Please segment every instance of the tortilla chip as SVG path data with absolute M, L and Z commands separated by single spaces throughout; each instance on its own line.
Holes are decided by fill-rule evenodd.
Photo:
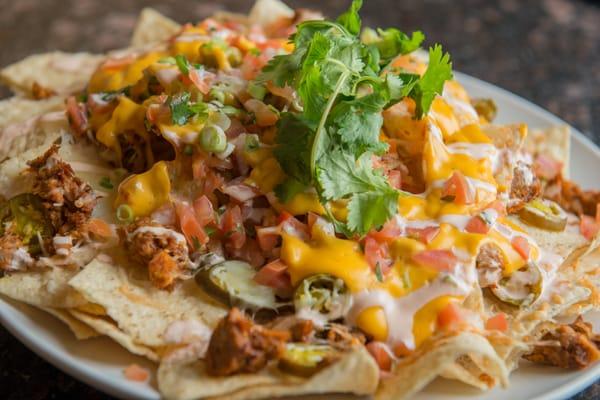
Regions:
M 158 387 L 164 397 L 175 400 L 208 398 L 215 399 L 246 399 L 272 398 L 283 396 L 328 393 L 372 394 L 377 386 L 379 371 L 374 360 L 362 346 L 346 355 L 335 363 L 325 368 L 309 378 L 303 378 L 286 374 L 275 368 L 263 370 L 255 374 L 241 374 L 224 377 L 215 377 L 207 375 L 204 362 L 200 360 L 188 363 L 171 364 L 162 362 L 158 371 Z
M 96 259 L 86 266 L 83 271 L 72 279 L 69 284 L 78 291 L 89 301 L 104 307 L 108 315 L 117 323 L 118 327 L 137 343 L 152 347 L 166 346 L 168 344 L 163 337 L 164 332 L 171 323 L 180 320 L 198 319 L 213 329 L 226 312 L 226 308 L 215 302 L 198 287 L 193 280 L 183 282 L 170 292 L 155 288 L 148 279 L 146 270 L 133 265 L 125 267 L 126 263 L 112 265 Z
M 163 41 L 168 39 L 175 34 L 181 29 L 181 25 L 151 8 L 144 8 L 140 14 L 131 41 L 131 46 L 136 47 L 144 46 L 149 44 Z
M 73 333 L 78 340 L 82 340 L 86 339 L 100 336 L 101 334 L 83 322 L 75 318 L 70 314 L 68 310 L 64 309 L 53 308 L 45 307 L 41 307 L 41 309 L 49 313 L 66 324 Z
M 523 222 L 518 218 L 514 217 L 510 217 L 511 222 L 522 228 L 538 245 L 542 249 L 549 251 L 558 255 L 565 259 L 576 249 L 586 245 L 587 241 L 581 234 L 578 228 L 576 229 L 570 229 L 568 228 L 560 232 L 550 231 L 532 226 Z
M 104 56 L 87 53 L 74 53 L 52 52 L 33 55 L 0 70 L 0 81 L 16 93 L 21 93 L 31 97 L 33 83 L 36 82 L 44 88 L 52 90 L 58 94 L 69 94 L 83 90 L 92 74 Z
M 138 355 L 143 356 L 153 361 L 159 362 L 160 357 L 156 351 L 149 347 L 135 343 L 130 336 L 121 331 L 115 323 L 108 318 L 92 315 L 72 309 L 68 311 L 74 318 L 86 324 L 99 333 L 107 336 L 132 353 Z
M 25 120 L 5 126 L 0 129 L 0 160 L 10 157 L 15 157 L 28 150 L 41 146 L 46 148 L 63 134 L 70 130 L 67 119 L 63 111 L 56 111 L 31 117 Z
M 9 125 L 17 123 L 23 122 L 33 117 L 36 117 L 47 113 L 64 109 L 64 98 L 57 96 L 41 100 L 33 100 L 17 96 L 12 97 L 0 101 L 0 131 Z M 0 139 L 2 135 L 0 132 Z
M 257 0 L 248 15 L 248 19 L 251 24 L 266 26 L 270 25 L 281 18 L 293 18 L 296 12 L 282 2 L 277 0 Z
M 448 375 L 448 369 L 456 363 L 461 357 L 468 356 L 473 361 L 472 368 L 478 372 L 468 372 L 473 377 L 460 380 L 470 383 L 476 375 L 479 383 L 478 387 L 486 388 L 498 383 L 506 386 L 508 379 L 508 371 L 503 361 L 490 344 L 483 336 L 469 332 L 464 332 L 457 335 L 428 342 L 421 347 L 415 354 L 401 361 L 396 367 L 391 377 L 382 381 L 375 398 L 379 400 L 390 399 L 398 400 L 408 398 L 418 392 L 434 379 L 444 373 Z M 457 378 L 466 373 L 467 369 L 463 367 L 463 371 L 454 373 L 452 377 Z
M 550 156 L 563 164 L 562 171 L 564 177 L 569 178 L 570 148 L 570 129 L 568 125 L 560 125 L 541 130 L 532 130 L 528 135 L 525 141 L 525 149 L 536 157 L 539 154 L 545 154 Z
M 4 276 L 0 280 L 0 293 L 10 298 L 40 307 L 67 308 L 71 308 L 79 306 L 86 303 L 85 298 L 67 284 L 77 273 L 77 271 L 57 268 L 52 268 L 41 271 L 27 272 L 19 272 Z

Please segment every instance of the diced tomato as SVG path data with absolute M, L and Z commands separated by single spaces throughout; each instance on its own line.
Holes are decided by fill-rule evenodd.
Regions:
M 439 249 L 433 250 L 425 250 L 415 254 L 412 257 L 413 261 L 421 265 L 429 267 L 436 269 L 440 271 L 452 271 L 455 267 L 458 261 L 457 257 L 455 255 L 451 250 Z
M 209 239 L 202 226 L 197 219 L 192 207 L 185 203 L 178 203 L 176 206 L 176 212 L 178 217 L 181 230 L 186 238 L 188 243 L 192 248 L 196 248 L 198 244 L 205 245 Z
M 164 120 L 170 116 L 170 111 L 168 107 L 164 105 L 160 104 L 152 104 L 147 108 L 146 115 L 147 120 L 152 123 L 156 123 L 162 120 Z
M 407 235 L 410 237 L 420 241 L 425 244 L 428 244 L 436 237 L 440 230 L 439 226 L 430 226 L 422 228 L 407 227 L 406 230 Z
M 188 77 L 191 82 L 196 86 L 201 93 L 206 94 L 210 91 L 212 79 L 216 76 L 209 72 L 192 68 L 189 70 Z
M 255 78 L 268 61 L 267 57 L 262 55 L 256 56 L 248 52 L 244 57 L 242 61 L 241 69 L 242 77 L 247 80 L 251 80 Z
M 215 215 L 213 207 L 211 202 L 206 195 L 202 195 L 193 202 L 193 208 L 199 223 L 203 226 L 215 221 Z
M 320 216 L 312 212 L 309 212 L 307 215 L 307 222 L 309 231 L 312 231 L 312 228 Z
M 470 233 L 483 234 L 487 234 L 490 229 L 490 226 L 479 216 L 473 216 L 468 222 L 465 228 L 466 231 Z
M 592 217 L 586 215 L 582 215 L 580 221 L 580 232 L 586 239 L 591 240 L 595 238 L 597 234 L 600 230 L 600 223 Z
M 474 191 L 462 173 L 455 171 L 449 179 L 444 184 L 442 191 L 442 198 L 452 199 L 457 204 L 472 204 L 474 201 Z
M 124 375 L 128 380 L 138 382 L 146 382 L 149 378 L 150 375 L 147 369 L 136 364 L 132 364 L 128 366 L 123 370 Z
M 256 228 L 257 240 L 259 247 L 265 252 L 270 252 L 278 245 L 279 241 L 280 234 L 280 230 L 278 226 L 273 226 L 267 227 Z
M 508 322 L 505 314 L 503 313 L 499 313 L 494 316 L 488 319 L 485 324 L 485 328 L 488 330 L 498 330 L 503 332 L 508 330 Z
M 258 271 L 254 277 L 255 281 L 260 284 L 266 286 L 279 290 L 291 290 L 292 288 L 290 277 L 287 270 L 288 266 L 280 260 L 278 259 L 267 264 Z
M 402 227 L 398 223 L 397 218 L 392 218 L 383 225 L 382 229 L 378 231 L 374 229 L 369 232 L 368 236 L 374 239 L 379 242 L 387 242 L 395 239 L 402 235 Z
M 206 160 L 203 158 L 195 155 L 192 161 L 192 175 L 194 180 L 199 180 L 205 178 L 207 173 L 207 169 Z
M 366 260 L 374 271 L 378 265 L 383 275 L 391 268 L 392 261 L 390 257 L 388 248 L 386 243 L 380 243 L 371 237 L 366 237 L 364 243 L 364 251 Z
M 484 208 L 489 209 L 493 209 L 497 212 L 499 217 L 507 215 L 506 206 L 501 200 L 495 200 L 489 204 Z
M 256 119 L 256 124 L 261 127 L 266 127 L 275 125 L 279 118 L 278 114 L 271 108 L 261 101 L 256 99 L 249 99 L 244 103 L 244 107 L 255 115 Z
M 222 188 L 222 192 L 228 195 L 232 198 L 241 203 L 259 196 L 260 194 L 256 188 L 241 183 L 239 184 L 230 184 Z
M 439 328 L 444 329 L 450 328 L 460 322 L 463 318 L 460 309 L 460 307 L 453 302 L 449 302 L 438 314 L 437 319 L 437 324 Z
M 109 224 L 102 220 L 97 218 L 92 218 L 87 222 L 87 227 L 88 231 L 97 237 L 103 240 L 106 240 L 110 238 L 114 235 L 114 231 Z
M 267 82 L 266 86 L 269 91 L 270 92 L 275 95 L 284 98 L 290 102 L 290 103 L 294 101 L 295 99 L 295 93 L 293 88 L 289 86 L 280 87 L 275 85 L 270 82 Z
M 280 224 L 285 221 L 291 218 L 294 218 L 294 216 L 290 213 L 284 210 L 278 216 L 278 221 L 276 221 Z
M 388 180 L 389 184 L 393 187 L 400 190 L 402 187 L 402 175 L 401 171 L 397 170 L 391 170 L 386 173 Z
M 280 231 L 301 238 L 305 240 L 309 238 L 309 233 L 308 226 L 297 219 L 290 214 L 284 211 L 280 215 L 279 219 L 280 223 L 279 222 Z
M 536 175 L 540 178 L 547 180 L 552 180 L 561 173 L 562 168 L 563 164 L 550 156 L 543 154 L 539 154 L 536 158 L 534 162 L 534 171 Z
M 390 371 L 392 366 L 392 358 L 386 347 L 384 343 L 376 341 L 372 341 L 367 344 L 366 348 L 370 354 L 374 359 L 379 367 L 383 371 Z
M 66 101 L 66 111 L 69 123 L 74 132 L 78 136 L 84 135 L 88 128 L 88 119 L 86 114 L 83 108 L 77 101 L 74 96 L 69 96 Z
M 398 357 L 405 357 L 411 354 L 413 352 L 402 342 L 397 342 L 393 347 L 393 353 Z
M 246 240 L 246 235 L 243 223 L 241 211 L 240 207 L 236 205 L 237 206 L 230 207 L 225 211 L 221 218 L 221 229 L 228 241 L 235 249 L 240 249 L 244 244 Z
M 528 241 L 525 237 L 521 236 L 516 236 L 511 240 L 511 244 L 513 248 L 517 251 L 522 258 L 526 260 L 529 258 L 530 250 L 530 246 Z

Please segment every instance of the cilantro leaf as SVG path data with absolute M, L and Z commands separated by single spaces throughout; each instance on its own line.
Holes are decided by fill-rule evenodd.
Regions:
M 290 113 L 283 113 L 277 125 L 278 133 L 276 137 L 276 142 L 278 146 L 274 149 L 274 154 L 282 168 L 287 174 L 303 184 L 307 185 L 311 183 L 310 157 L 310 153 L 314 136 L 314 130 L 306 120 L 301 116 Z
M 414 31 L 410 37 L 396 28 L 389 28 L 384 30 L 380 29 L 377 31 L 379 39 L 372 43 L 379 51 L 381 61 L 380 62 L 381 64 L 386 65 L 396 57 L 399 55 L 407 54 L 412 52 L 419 48 L 425 37 L 421 31 Z
M 174 57 L 175 61 L 176 64 L 182 74 L 187 75 L 189 74 L 190 64 L 186 57 L 180 54 L 179 54 Z
M 185 125 L 189 119 L 195 116 L 202 118 L 208 117 L 208 107 L 206 103 L 198 102 L 190 105 L 190 93 L 186 92 L 183 92 L 169 97 L 167 101 L 171 112 L 171 118 L 174 124 L 179 125 Z
M 345 12 L 337 18 L 336 22 L 345 28 L 353 35 L 359 35 L 361 28 L 361 19 L 359 15 L 359 11 L 362 6 L 363 2 L 362 0 L 353 0 L 350 9 Z
M 427 113 L 436 95 L 442 93 L 445 80 L 453 79 L 452 64 L 448 53 L 444 54 L 441 46 L 438 44 L 429 49 L 429 64 L 427 70 L 415 86 L 410 95 L 416 102 L 416 112 L 418 119 Z
M 369 192 L 354 194 L 348 204 L 348 211 L 347 224 L 349 229 L 355 232 L 364 233 L 368 232 L 372 227 L 379 227 L 396 214 L 399 192 L 393 191 L 383 193 L 371 191 Z
M 278 185 L 273 189 L 280 202 L 284 204 L 288 202 L 297 194 L 303 191 L 307 186 L 293 178 L 289 178 L 284 182 Z
M 365 153 L 357 160 L 350 154 L 334 150 L 320 163 L 318 171 L 318 181 L 322 188 L 322 195 L 325 199 L 329 200 L 342 198 L 354 193 L 373 191 L 379 190 L 397 192 L 389 186 L 384 176 L 377 170 L 373 169 L 370 159 L 371 154 Z

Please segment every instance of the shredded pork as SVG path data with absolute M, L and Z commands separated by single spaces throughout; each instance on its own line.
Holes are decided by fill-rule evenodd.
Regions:
M 91 186 L 76 176 L 70 165 L 62 160 L 58 154 L 59 145 L 53 145 L 45 154 L 29 162 L 29 171 L 34 177 L 33 193 L 41 197 L 43 205 L 56 232 L 61 235 L 70 235 L 76 238 L 84 234 L 86 224 L 89 220 L 97 201 L 96 197 Z
M 271 360 L 277 360 L 283 355 L 285 343 L 290 339 L 290 332 L 268 329 L 253 322 L 242 314 L 237 308 L 233 308 L 219 323 L 211 337 L 206 356 L 207 372 L 214 376 L 225 376 L 243 372 L 256 372 L 263 368 Z
M 595 335 L 592 330 L 591 324 L 584 322 L 580 315 L 574 323 L 570 324 L 557 324 L 553 328 L 548 330 L 541 339 L 544 343 L 534 347 L 533 351 L 525 356 L 527 360 L 537 363 L 556 366 L 568 369 L 581 369 L 600 359 L 600 335 Z

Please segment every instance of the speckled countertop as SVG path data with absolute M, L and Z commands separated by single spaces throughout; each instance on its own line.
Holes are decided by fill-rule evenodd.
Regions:
M 421 29 L 426 33 L 429 43 L 442 42 L 451 54 L 456 69 L 493 83 L 527 98 L 556 114 L 579 129 L 600 144 L 600 5 L 594 1 L 572 0 L 367 0 L 364 9 L 365 24 L 375 26 L 396 26 L 406 31 Z M 220 9 L 247 12 L 253 1 L 235 0 L 206 1 L 178 0 L 0 0 L 0 67 L 34 53 L 55 50 L 100 52 L 127 45 L 139 10 L 145 6 L 151 6 L 179 21 L 195 21 Z M 103 399 L 108 397 L 64 374 L 32 353 L 5 330 L 0 327 L 0 399 L 59 399 L 68 398 Z M 291 5 L 321 9 L 329 15 L 337 15 L 349 2 L 341 0 L 290 1 Z M 600 399 L 600 382 L 573 399 L 588 400 Z M 10 94 L 4 89 L 0 89 L 0 98 Z

